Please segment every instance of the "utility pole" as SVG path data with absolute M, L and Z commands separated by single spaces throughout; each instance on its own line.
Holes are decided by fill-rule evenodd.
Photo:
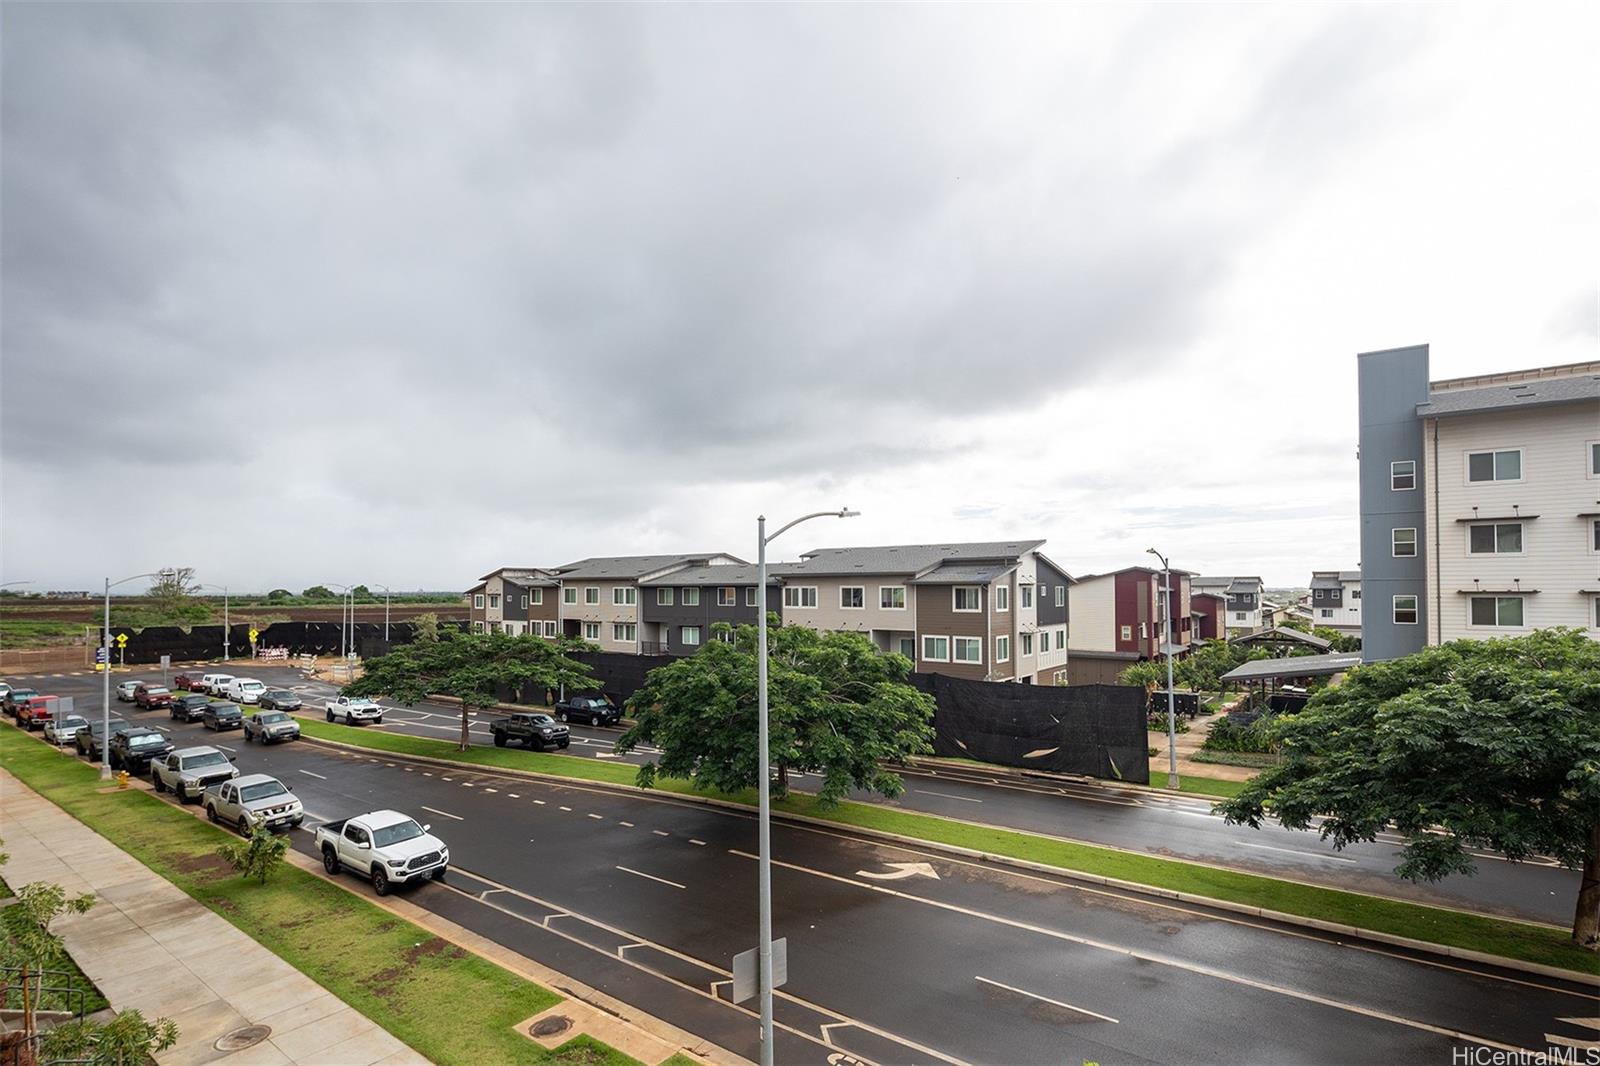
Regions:
M 1147 552 L 1154 555 L 1161 561 L 1163 569 L 1163 626 L 1167 673 L 1169 779 L 1168 788 L 1175 791 L 1179 790 L 1180 783 L 1176 757 L 1175 740 L 1176 736 L 1175 717 L 1174 677 L 1171 630 L 1171 612 L 1170 566 L 1167 558 L 1151 547 Z

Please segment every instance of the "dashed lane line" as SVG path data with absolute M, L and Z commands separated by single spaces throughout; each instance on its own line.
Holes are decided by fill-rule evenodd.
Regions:
M 423 805 L 420 809 L 445 817 L 460 821 L 466 820 L 461 816 Z
M 296 772 L 321 780 L 328 780 L 325 776 L 308 770 L 300 769 Z
M 912 789 L 912 793 L 930 795 L 972 803 L 984 803 L 982 799 L 967 797 L 924 789 Z
M 680 889 L 686 889 L 686 885 L 640 871 L 621 865 L 616 865 L 614 869 L 640 877 L 671 886 Z
M 1115 1024 L 1119 1024 L 1118 1019 L 1103 1014 L 1018 988 L 978 975 L 976 981 L 1020 996 L 1052 1005 L 1076 1013 L 1086 1015 Z

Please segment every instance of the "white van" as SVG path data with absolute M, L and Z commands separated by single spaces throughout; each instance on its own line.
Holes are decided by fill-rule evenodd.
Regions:
M 244 677 L 235 677 L 224 686 L 221 694 L 227 699 L 243 704 L 256 704 L 267 687 L 262 682 L 256 679 Z
M 224 688 L 228 683 L 234 680 L 234 676 L 224 673 L 208 673 L 201 676 L 201 688 L 210 695 L 221 696 Z

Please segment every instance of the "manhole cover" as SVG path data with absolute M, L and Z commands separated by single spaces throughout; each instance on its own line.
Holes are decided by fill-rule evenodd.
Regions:
M 564 1016 L 552 1016 L 540 1020 L 532 1025 L 529 1030 L 530 1034 L 536 1037 L 547 1037 L 561 1033 L 571 1028 L 572 1023 L 570 1019 Z
M 232 1052 L 249 1048 L 267 1039 L 271 1032 L 270 1027 L 262 1025 L 251 1025 L 234 1030 L 220 1037 L 213 1045 L 217 1051 Z

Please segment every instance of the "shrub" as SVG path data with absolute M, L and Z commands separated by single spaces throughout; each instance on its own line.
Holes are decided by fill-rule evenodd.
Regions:
M 244 879 L 255 878 L 263 885 L 281 863 L 289 847 L 289 839 L 257 826 L 248 839 L 227 842 L 220 846 L 219 853 Z

